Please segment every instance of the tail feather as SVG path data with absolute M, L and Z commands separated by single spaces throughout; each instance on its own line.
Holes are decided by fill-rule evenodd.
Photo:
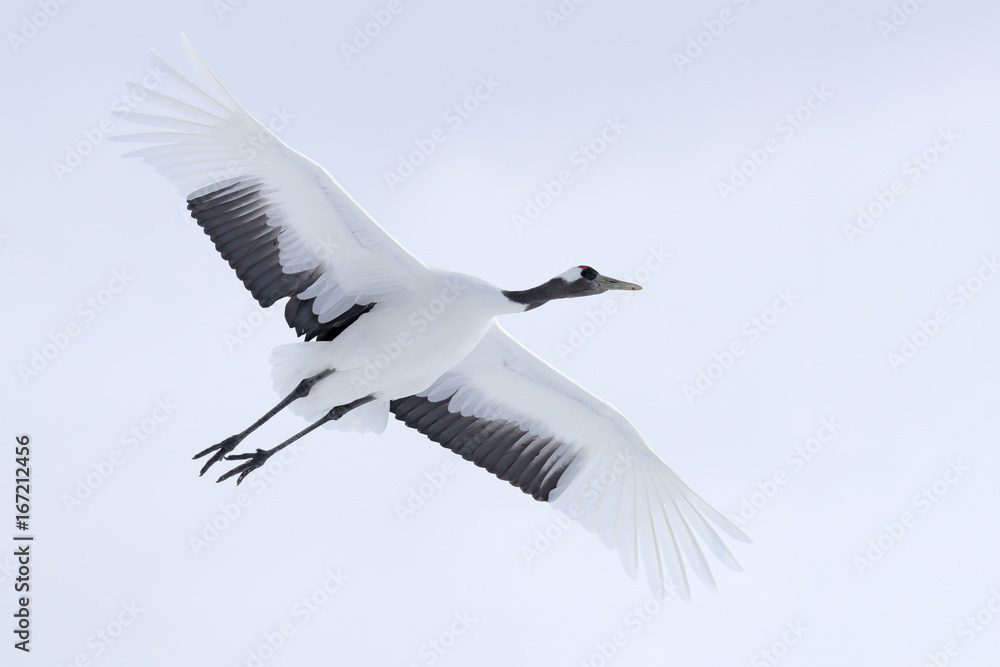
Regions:
M 271 355 L 273 386 L 281 396 L 288 396 L 303 379 L 313 377 L 329 368 L 322 354 L 317 354 L 318 346 L 327 346 L 327 342 L 312 341 L 294 343 L 276 347 Z M 333 407 L 346 404 L 358 397 L 346 374 L 340 375 L 335 371 L 332 375 L 316 384 L 307 396 L 296 400 L 288 408 L 294 413 L 312 422 L 322 417 Z M 325 427 L 346 431 L 382 433 L 387 426 L 390 403 L 386 400 L 375 400 L 352 410 L 338 420 L 327 422 Z

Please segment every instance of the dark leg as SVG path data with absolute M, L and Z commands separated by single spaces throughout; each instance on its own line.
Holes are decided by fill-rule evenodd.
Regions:
M 247 436 L 295 400 L 307 396 L 316 383 L 333 373 L 333 368 L 322 372 L 312 377 L 302 380 L 292 392 L 261 418 L 241 433 L 231 436 L 223 441 L 204 450 L 195 455 L 192 459 L 198 459 L 214 451 L 216 452 L 206 463 L 200 471 L 200 475 L 204 475 L 207 469 L 230 453 Z
M 222 475 L 216 482 L 221 482 L 239 473 L 237 484 L 241 483 L 247 474 L 260 467 L 273 455 L 314 430 L 326 422 L 338 419 L 351 410 L 374 400 L 374 396 L 368 395 L 342 406 L 333 407 L 325 416 L 270 450 L 258 449 L 253 453 L 229 455 L 224 458 L 228 460 L 237 460 L 248 459 L 247 462 Z

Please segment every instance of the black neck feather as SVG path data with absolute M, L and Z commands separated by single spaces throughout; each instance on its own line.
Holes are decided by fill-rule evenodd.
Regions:
M 577 296 L 570 288 L 570 284 L 560 278 L 553 278 L 545 283 L 529 289 L 516 291 L 502 290 L 503 295 L 513 302 L 524 305 L 526 311 L 536 308 L 554 299 Z

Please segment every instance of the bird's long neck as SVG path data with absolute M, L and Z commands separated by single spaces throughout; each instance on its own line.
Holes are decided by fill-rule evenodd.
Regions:
M 525 311 L 534 309 L 556 298 L 560 298 L 570 296 L 565 293 L 565 289 L 559 290 L 557 288 L 561 282 L 564 289 L 566 282 L 557 278 L 554 278 L 538 286 L 525 290 L 512 291 L 503 289 L 502 294 L 513 303 L 522 305 Z

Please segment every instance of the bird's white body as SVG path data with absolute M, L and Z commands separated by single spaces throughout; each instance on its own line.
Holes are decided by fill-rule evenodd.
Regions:
M 302 380 L 333 368 L 336 372 L 317 383 L 308 395 L 292 404 L 291 409 L 311 421 L 320 417 L 333 406 L 344 405 L 371 394 L 377 399 L 328 425 L 343 430 L 382 432 L 388 422 L 389 400 L 418 393 L 469 355 L 489 329 L 496 316 L 519 311 L 524 308 L 504 297 L 500 289 L 474 276 L 430 268 L 423 279 L 397 298 L 390 296 L 377 304 L 333 340 L 301 342 L 278 346 L 272 355 L 274 385 L 279 394 L 286 395 Z
M 329 419 L 340 428 L 382 431 L 391 411 L 398 420 L 536 498 L 563 510 L 617 551 L 631 576 L 643 569 L 656 593 L 688 596 L 687 564 L 711 588 L 714 582 L 702 545 L 730 568 L 739 569 L 717 532 L 745 541 L 747 537 L 693 492 L 650 448 L 626 417 L 521 346 L 498 325 L 495 317 L 534 308 L 551 299 L 640 287 L 602 276 L 588 266 L 575 267 L 539 287 L 507 293 L 478 278 L 429 268 L 410 254 L 365 213 L 322 167 L 290 148 L 241 108 L 187 44 L 205 84 L 199 87 L 153 55 L 168 79 L 157 91 L 143 90 L 143 97 L 171 115 L 123 114 L 128 120 L 159 129 L 118 139 L 150 144 L 130 155 L 142 158 L 182 189 L 191 213 L 260 304 L 266 308 L 287 297 L 285 319 L 305 341 L 277 347 L 273 355 L 273 380 L 285 399 L 275 410 L 288 406 L 315 423 L 282 446 Z M 203 453 L 218 450 L 211 466 L 264 420 Z M 298 384 L 332 370 L 310 387 L 300 394 Z M 265 457 L 274 451 L 258 450 L 259 455 L 234 455 L 227 458 Z M 251 472 L 265 458 L 244 463 Z

